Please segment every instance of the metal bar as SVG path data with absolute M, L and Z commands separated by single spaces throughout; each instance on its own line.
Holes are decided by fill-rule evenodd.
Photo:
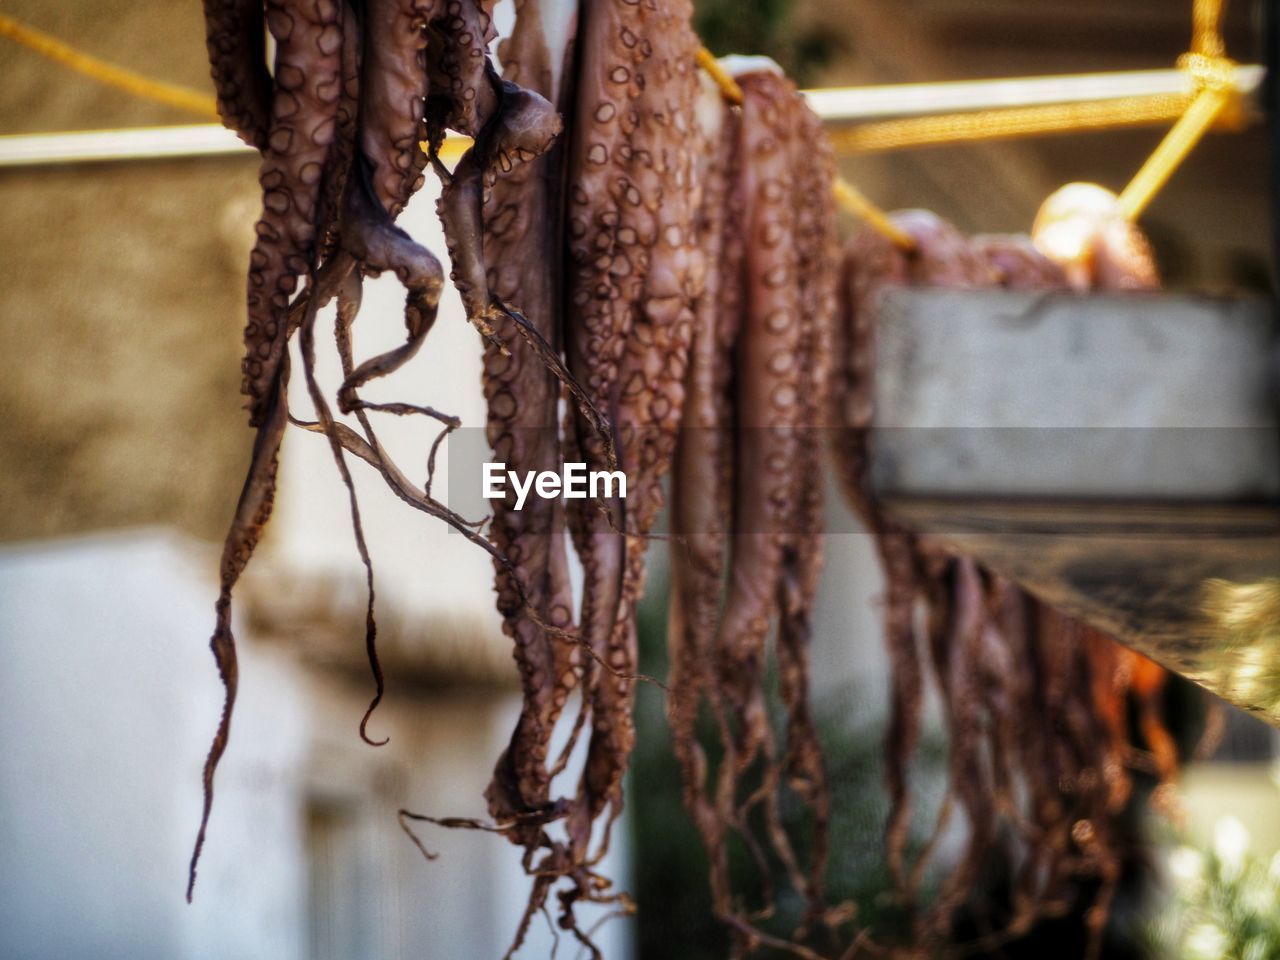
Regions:
M 892 117 L 901 117 L 1028 106 L 1085 102 L 1164 94 L 1192 94 L 1192 79 L 1181 69 L 1169 69 L 933 83 L 916 83 L 808 90 L 804 92 L 811 107 L 827 122 L 838 123 Z M 1261 83 L 1265 68 L 1255 65 L 1237 66 L 1237 79 L 1242 93 L 1253 95 Z
M 810 90 L 804 92 L 814 110 L 828 123 L 845 123 L 895 116 L 902 117 L 1056 103 L 1085 102 L 1155 94 L 1188 93 L 1192 83 L 1184 71 L 1173 69 L 956 82 L 904 84 Z M 215 123 L 46 134 L 0 136 L 0 167 L 12 167 L 226 155 L 251 152 L 234 134 Z M 1239 66 L 1237 75 L 1243 92 L 1251 95 L 1261 84 L 1264 68 L 1254 65 Z
M 202 157 L 255 152 L 230 131 L 218 124 L 199 124 L 30 135 L 0 136 L 0 167 L 13 167 L 111 161 L 127 161 L 189 157 Z

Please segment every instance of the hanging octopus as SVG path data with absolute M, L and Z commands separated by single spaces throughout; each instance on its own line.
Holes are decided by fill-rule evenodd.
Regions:
M 364 403 L 357 392 L 365 382 L 394 372 L 415 355 L 434 322 L 445 280 L 439 260 L 393 224 L 395 218 L 422 181 L 424 137 L 434 157 L 447 125 L 477 139 L 452 175 L 438 166 L 446 185 L 441 211 L 458 285 L 474 324 L 492 337 L 492 318 L 505 308 L 474 276 L 473 266 L 483 262 L 482 196 L 476 184 L 494 184 L 502 174 L 544 152 L 560 130 L 560 120 L 545 99 L 498 78 L 487 58 L 491 3 L 480 0 L 368 0 L 357 5 L 335 0 L 305 3 L 294 0 L 206 0 L 205 9 L 212 72 L 222 118 L 261 152 L 263 207 L 249 266 L 243 390 L 256 437 L 249 471 L 224 548 L 212 648 L 226 691 L 224 709 L 204 770 L 204 809 L 191 863 L 188 893 L 190 898 L 212 804 L 214 775 L 227 744 L 238 678 L 231 618 L 231 594 L 270 516 L 283 431 L 292 417 L 286 406 L 289 338 L 300 330 L 300 353 L 317 420 L 300 425 L 326 435 L 349 493 L 348 453 L 376 468 L 400 499 L 458 528 L 514 571 L 514 565 L 468 523 L 409 480 L 381 448 L 369 412 L 430 415 L 452 427 L 457 421 L 428 408 Z M 350 328 L 359 309 L 362 276 L 392 270 L 406 289 L 404 345 L 357 364 L 351 350 Z M 336 420 L 314 376 L 314 327 L 319 309 L 337 297 L 337 340 L 345 377 L 337 397 L 341 411 L 355 414 L 361 433 Z M 376 657 L 372 572 L 353 491 L 351 509 L 358 550 L 366 567 L 369 591 L 365 642 L 377 688 L 369 713 L 382 695 L 382 674 Z M 274 69 L 265 64 L 264 22 L 276 44 Z
M 508 78 L 517 78 L 559 105 L 574 132 L 568 140 L 490 187 L 483 209 L 487 233 L 485 289 L 499 302 L 519 298 L 521 312 L 499 310 L 487 316 L 495 337 L 486 348 L 485 373 L 489 436 L 498 456 L 519 469 L 541 469 L 568 461 L 584 462 L 589 470 L 624 471 L 628 492 L 571 504 L 545 503 L 518 512 L 498 503 L 491 531 L 499 554 L 496 590 L 521 677 L 523 710 L 486 793 L 495 828 L 522 847 L 534 887 L 511 950 L 519 948 L 531 920 L 561 881 L 559 925 L 595 951 L 573 914 L 579 902 L 630 905 L 595 868 L 608 848 L 611 828 L 623 809 L 622 779 L 634 741 L 633 710 L 637 667 L 635 609 L 643 591 L 645 546 L 663 501 L 661 481 L 671 459 L 683 405 L 686 356 L 690 352 L 694 312 L 703 292 L 705 268 L 694 227 L 701 194 L 703 141 L 694 135 L 698 44 L 690 26 L 691 4 L 677 0 L 641 4 L 619 0 L 584 5 L 566 37 L 548 34 L 555 19 L 534 0 L 524 0 L 500 55 Z M 584 571 L 582 604 L 574 623 L 565 544 L 558 531 L 566 524 Z M 584 732 L 587 752 L 573 792 L 555 797 L 554 784 Z M 548 754 L 553 734 L 574 690 L 579 707 L 566 744 L 553 760 Z M 565 385 L 575 399 L 562 422 L 558 413 Z
M 674 484 L 673 599 L 670 629 L 671 669 L 668 714 L 684 784 L 684 801 L 707 850 L 714 910 L 733 934 L 735 957 L 762 945 L 808 951 L 760 930 L 736 902 L 730 884 L 727 841 L 732 834 L 743 840 L 768 879 L 767 847 L 783 866 L 790 883 L 809 905 L 804 923 L 822 919 L 829 799 L 824 765 L 808 698 L 810 618 L 820 568 L 821 464 L 827 366 L 835 307 L 835 230 L 831 196 L 835 165 L 817 119 L 791 84 L 772 65 L 729 63 L 744 94 L 741 109 L 725 109 L 714 90 L 708 133 L 714 141 L 700 226 L 702 244 L 715 264 L 697 314 Z M 806 865 L 781 823 L 780 804 L 784 784 L 808 807 L 813 826 Z M 785 743 L 781 746 L 770 722 L 765 693 L 768 640 L 774 622 L 779 691 L 786 711 Z M 704 701 L 714 717 L 722 758 L 712 771 L 696 721 Z M 756 838 L 750 822 L 758 814 L 766 825 L 763 844 Z
M 869 485 L 875 321 L 878 299 L 885 287 L 921 285 L 965 289 L 1144 289 L 1155 285 L 1155 270 L 1145 238 L 1092 189 L 1065 191 L 1046 202 L 1033 238 L 1013 236 L 967 238 L 940 219 L 918 210 L 895 214 L 892 219 L 914 242 L 908 253 L 868 230 L 854 237 L 846 253 L 844 314 L 833 392 L 833 416 L 844 424 L 833 450 L 847 497 L 874 533 L 886 576 L 886 634 L 891 666 L 891 715 L 885 752 L 891 811 L 886 828 L 887 859 L 900 901 L 914 918 L 911 939 L 929 949 L 945 951 L 952 943 L 954 923 L 988 858 L 1011 836 L 1018 845 L 1007 913 L 974 948 L 989 948 L 1027 931 L 1037 918 L 1066 911 L 1083 887 L 1095 890 L 1085 917 L 1095 955 L 1125 854 L 1116 824 L 1131 792 L 1127 705 L 1130 689 L 1140 699 L 1145 737 L 1167 785 L 1176 768 L 1176 754 L 1158 713 L 1159 667 L 1143 667 L 1144 689 L 1133 686 L 1135 656 L 1109 639 L 1047 607 L 994 574 L 899 525 L 881 509 Z M 906 853 L 912 804 L 907 769 L 919 740 L 926 677 L 931 674 L 940 694 L 949 734 L 948 788 L 931 837 L 912 863 Z M 927 909 L 917 911 L 919 886 L 938 841 L 957 808 L 966 817 L 967 845 Z M 917 606 L 926 609 L 923 634 L 917 629 Z

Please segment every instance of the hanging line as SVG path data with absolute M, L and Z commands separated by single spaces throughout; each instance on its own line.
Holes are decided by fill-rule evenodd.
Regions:
M 1185 111 L 1119 196 L 1118 207 L 1121 214 L 1131 220 L 1140 216 L 1174 172 L 1219 116 L 1239 98 L 1239 92 L 1235 77 L 1236 64 L 1225 55 L 1225 47 L 1220 28 L 1225 0 L 1195 0 L 1193 8 L 1193 33 L 1191 51 L 1179 58 L 1178 65 L 1192 77 L 1197 93 Z
M 877 206 L 852 184 L 837 176 L 833 184 L 833 195 L 842 208 L 862 220 L 900 249 L 911 250 L 915 247 L 914 239 L 890 220 L 886 213 Z M 740 85 L 707 48 L 701 46 L 696 55 L 697 63 L 715 83 L 725 101 L 730 104 L 741 107 L 745 98 Z
M 157 102 L 209 118 L 218 118 L 216 99 L 196 90 L 153 79 L 82 52 L 44 32 L 26 25 L 5 14 L 0 14 L 0 37 L 10 39 L 44 57 L 103 84 L 119 89 L 133 96 Z M 843 207 L 867 222 L 898 246 L 909 250 L 913 245 L 911 238 L 891 223 L 885 214 L 858 190 L 842 180 L 837 180 L 834 193 Z M 700 48 L 696 56 L 697 62 L 715 82 L 728 102 L 739 106 L 743 101 L 742 89 L 706 48 Z M 441 149 L 442 159 L 455 159 L 471 145 L 470 139 L 450 135 Z
M 44 57 L 98 82 L 121 90 L 135 97 L 160 103 L 204 117 L 220 121 L 215 98 L 194 89 L 154 79 L 128 69 L 107 62 L 72 47 L 53 36 L 24 24 L 7 15 L 0 14 L 0 38 L 10 39 Z M 471 144 L 470 138 L 449 135 L 440 151 L 441 159 L 450 162 L 455 161 Z
M 7 38 L 52 61 L 103 84 L 122 90 L 136 97 L 161 103 L 208 118 L 218 119 L 215 99 L 205 93 L 178 85 L 156 80 L 82 52 L 44 32 L 26 25 L 7 15 L 0 14 L 0 38 Z
M 831 140 L 838 152 L 846 154 L 878 153 L 911 148 L 1005 139 L 1017 139 L 1054 133 L 1098 131 L 1129 127 L 1150 126 L 1177 120 L 1186 110 L 1193 98 L 1192 94 L 1167 93 L 1118 98 L 1106 100 L 992 109 L 867 123 L 830 131 Z M 1244 126 L 1241 115 L 1234 126 Z
M 867 124 L 831 134 L 834 147 L 840 152 L 872 152 L 933 143 L 949 143 L 1068 130 L 1100 129 L 1178 119 L 1168 135 L 1121 195 L 1121 207 L 1127 217 L 1137 217 L 1211 125 L 1225 117 L 1239 127 L 1244 111 L 1227 109 L 1240 101 L 1234 62 L 1226 58 L 1220 27 L 1224 0 L 1194 0 L 1192 50 L 1178 61 L 1192 79 L 1194 96 L 1166 94 L 1104 101 L 985 111 Z M 96 81 L 136 96 L 210 118 L 218 117 L 215 98 L 193 89 L 157 80 L 82 52 L 50 35 L 0 13 L 0 37 L 10 39 L 40 55 Z M 851 184 L 838 179 L 834 193 L 843 208 L 864 220 L 902 249 L 912 249 L 912 239 L 894 225 L 881 210 Z M 729 103 L 742 104 L 742 90 L 707 49 L 698 50 L 697 63 L 712 77 Z M 470 146 L 469 138 L 449 136 L 442 150 L 443 159 L 454 159 Z
M 836 150 L 848 153 L 868 153 L 919 146 L 1018 137 L 1051 132 L 1105 129 L 1174 120 L 1173 126 L 1117 199 L 1121 214 L 1130 220 L 1138 218 L 1193 148 L 1215 123 L 1237 130 L 1243 128 L 1246 114 L 1235 62 L 1227 57 L 1220 27 L 1226 0 L 1193 0 L 1191 49 L 1176 62 L 1191 80 L 1189 94 L 1160 94 L 1100 101 L 978 111 L 871 123 L 831 133 Z
M 1223 0 L 1196 0 L 1193 9 L 1193 33 L 1191 51 L 1177 62 L 1189 77 L 1189 90 L 1185 93 L 1164 93 L 1081 102 L 983 110 L 868 123 L 832 131 L 832 143 L 843 153 L 871 153 L 925 146 L 1014 138 L 1065 132 L 1095 131 L 1179 121 L 1203 92 L 1207 81 L 1229 87 L 1227 101 L 1205 122 L 1201 134 L 1214 121 L 1227 130 L 1242 130 L 1247 119 L 1234 70 L 1235 64 L 1226 59 L 1219 25 L 1224 5 Z M 1202 105 L 1193 116 L 1206 111 Z

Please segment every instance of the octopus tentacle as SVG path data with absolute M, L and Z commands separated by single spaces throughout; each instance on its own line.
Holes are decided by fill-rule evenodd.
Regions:
M 345 459 L 344 448 L 329 407 L 315 375 L 314 325 L 320 305 L 320 298 L 313 293 L 309 297 L 310 303 L 300 327 L 300 346 L 307 389 L 315 409 L 319 426 L 328 439 L 334 461 L 348 496 L 353 533 L 358 553 L 366 573 L 366 596 L 365 641 L 366 653 L 375 685 L 375 693 L 359 723 L 359 734 L 366 743 L 373 746 L 386 745 L 388 738 L 376 741 L 367 736 L 368 721 L 384 696 L 385 682 L 377 651 L 377 628 L 375 615 L 376 595 L 372 562 L 365 537 L 353 481 Z M 350 283 L 355 274 L 352 269 L 339 284 L 339 323 L 349 323 L 359 305 L 359 285 Z
M 187 894 L 188 903 L 192 899 L 197 870 L 212 809 L 215 772 L 227 746 L 238 686 L 238 669 L 235 641 L 231 621 L 233 588 L 250 560 L 272 511 L 279 464 L 279 450 L 288 418 L 286 398 L 288 357 L 279 366 L 263 413 L 264 419 L 255 440 L 250 466 L 237 505 L 235 515 L 225 541 L 220 566 L 220 590 L 216 606 L 216 626 L 210 645 L 225 692 L 224 703 L 218 726 L 203 768 L 203 809 L 189 867 Z
M 635 155 L 630 143 L 640 122 L 636 103 L 641 92 L 645 37 L 640 5 L 611 0 L 585 6 L 580 12 L 575 137 L 568 145 L 566 214 L 567 270 L 565 349 L 570 370 L 583 385 L 593 406 L 610 418 L 611 434 L 603 439 L 574 411 L 566 428 L 566 456 L 584 462 L 589 470 L 602 469 L 606 443 L 618 448 L 621 469 L 629 470 L 616 431 L 617 385 L 621 352 L 630 330 L 632 310 L 641 293 L 634 273 L 643 266 L 650 237 L 642 238 L 636 224 L 644 199 L 628 175 L 628 158 Z M 612 769 L 600 754 L 610 738 L 596 735 L 596 727 L 611 720 L 597 716 L 610 692 L 600 693 L 601 677 L 594 660 L 608 656 L 620 608 L 625 559 L 622 530 L 626 527 L 621 505 L 616 497 L 599 506 L 571 505 L 567 515 L 585 575 L 579 626 L 594 655 L 584 674 L 581 691 L 591 711 L 595 756 L 589 758 L 567 826 L 573 863 L 586 859 L 592 823 L 602 808 Z
M 418 146 L 426 137 L 425 101 L 430 89 L 426 59 L 426 24 L 437 14 L 440 0 L 365 0 L 364 82 L 362 86 L 362 121 L 359 133 L 360 148 L 372 167 L 370 179 L 375 197 L 394 221 L 412 194 L 422 185 L 426 155 Z
M 1065 911 L 1088 882 L 1096 891 L 1086 913 L 1090 957 L 1100 949 L 1102 927 L 1119 878 L 1124 846 L 1116 817 L 1128 796 L 1128 776 L 1120 765 L 1128 747 L 1125 657 L 1116 646 L 969 561 L 950 555 L 940 545 L 896 527 L 880 510 L 866 479 L 871 450 L 871 398 L 876 300 L 884 286 L 925 285 L 1022 289 L 1085 289 L 1104 282 L 1141 287 L 1154 272 L 1136 253 L 1144 246 L 1131 224 L 1118 224 L 1113 199 L 1101 205 L 1092 187 L 1081 210 L 1057 196 L 1039 220 L 1035 238 L 994 236 L 970 240 L 922 211 L 890 216 L 916 242 L 913 256 L 866 232 L 849 245 L 832 409 L 846 429 L 837 436 L 833 451 L 848 498 L 876 536 L 887 578 L 887 634 L 894 690 L 888 744 L 891 811 L 885 838 L 899 899 L 910 909 L 926 865 L 953 809 L 964 811 L 968 837 L 962 856 L 930 906 L 912 925 L 913 940 L 934 950 L 950 946 L 955 917 L 968 903 L 968 891 L 1005 823 L 1024 852 L 1014 873 L 1008 911 L 990 931 L 965 949 L 990 950 L 1027 931 L 1038 916 Z M 922 601 L 928 612 L 928 656 L 950 732 L 948 789 L 931 838 L 907 870 L 905 850 L 910 804 L 905 768 L 919 735 L 924 659 L 914 624 L 915 606 Z M 1121 282 L 1101 279 L 1120 263 L 1130 271 Z M 1034 714 L 1048 719 L 1040 724 L 1019 724 L 1016 718 Z M 1070 255 L 1054 263 L 1053 253 L 1069 249 Z
M 726 609 L 717 640 L 719 681 L 724 686 L 738 725 L 737 759 L 741 769 L 752 763 L 771 736 L 761 691 L 767 631 L 775 603 L 774 589 L 782 555 L 786 518 L 793 505 L 785 467 L 795 459 L 799 395 L 800 304 L 796 282 L 796 250 L 787 242 L 795 233 L 795 212 L 786 188 L 790 178 L 789 158 L 783 146 L 795 137 L 795 113 L 780 110 L 778 79 L 771 74 L 755 74 L 739 80 L 748 102 L 741 122 L 741 148 L 744 159 L 742 197 L 745 207 L 747 297 L 736 379 L 739 445 L 735 501 L 735 525 Z
M 336 132 L 337 108 L 342 89 L 342 5 L 332 0 L 307 5 L 293 0 L 269 0 L 266 20 L 277 45 L 272 121 L 259 177 L 264 192 L 263 211 L 256 228 L 257 240 L 250 257 L 243 391 L 249 398 L 250 421 L 255 427 L 263 421 L 270 389 L 286 348 L 288 302 L 300 279 L 309 273 L 316 253 L 321 182 Z
M 836 313 L 836 228 L 830 201 L 835 172 L 834 154 L 822 133 L 820 118 L 807 109 L 800 113 L 800 133 L 792 149 L 797 173 L 797 243 L 801 315 L 801 342 L 798 360 L 803 381 L 800 390 L 802 407 L 798 465 L 793 470 L 796 485 L 790 545 L 784 550 L 779 600 L 778 655 L 781 695 L 787 710 L 787 750 L 780 764 L 790 787 L 802 797 L 814 817 L 808 881 L 804 891 L 810 902 L 810 918 L 819 918 L 826 869 L 830 799 L 822 751 L 809 701 L 809 645 L 812 631 L 810 619 L 822 566 L 822 485 L 812 479 L 823 475 L 821 432 L 827 421 L 827 393 L 831 358 L 831 331 Z
M 681 769 L 684 805 L 701 837 L 708 858 L 713 910 L 726 916 L 733 912 L 726 833 L 731 825 L 733 801 L 716 783 L 732 784 L 723 775 L 735 764 L 731 755 L 722 762 L 721 777 L 712 783 L 709 760 L 698 738 L 697 720 L 704 696 L 731 750 L 732 745 L 713 670 L 713 644 L 719 618 L 732 493 L 733 458 L 730 366 L 721 360 L 731 354 L 737 337 L 743 251 L 739 210 L 733 190 L 737 172 L 737 113 L 726 109 L 718 89 L 708 92 L 714 151 L 707 166 L 699 225 L 700 246 L 709 264 L 703 295 L 696 309 L 685 396 L 685 405 L 673 470 L 672 497 L 673 531 L 679 536 L 672 554 L 672 599 L 668 632 L 670 658 L 667 710 L 674 752 Z
M 540 258 L 559 243 L 559 171 L 564 151 L 558 144 L 493 182 L 484 205 L 486 285 L 499 302 L 518 303 L 531 328 L 556 352 L 559 292 L 556 280 Z M 505 631 L 513 640 L 513 654 L 520 672 L 523 701 L 521 715 L 486 792 L 491 815 L 498 819 L 548 805 L 552 775 L 547 759 L 552 730 L 581 672 L 581 654 L 576 646 L 551 639 L 522 615 L 509 574 L 495 567 L 495 588 Z M 495 334 L 506 350 L 489 341 L 484 348 L 484 388 L 488 411 L 486 432 L 495 457 L 519 472 L 555 469 L 560 453 L 558 426 L 559 383 L 530 344 L 519 335 L 509 311 L 495 318 Z M 567 628 L 572 620 L 572 597 L 565 545 L 556 525 L 563 512 L 560 502 L 539 500 L 516 512 L 506 500 L 495 504 L 491 534 L 500 549 L 519 563 L 526 576 L 531 602 L 551 620 Z M 546 48 L 536 4 L 525 4 L 518 9 L 515 29 L 501 49 L 505 75 L 516 80 L 528 73 L 538 94 L 550 98 L 550 51 Z M 510 838 L 527 847 L 540 841 L 540 834 L 525 831 Z M 520 943 L 536 910 L 528 910 L 515 940 Z M 546 892 L 535 887 L 535 897 L 545 904 Z M 517 89 L 506 79 L 503 91 Z
M 627 501 L 616 503 L 626 535 L 622 540 L 621 575 L 617 599 L 601 605 L 601 623 L 612 623 L 606 643 L 606 661 L 612 669 L 595 687 L 594 722 L 581 792 L 593 817 L 606 806 L 610 808 L 600 852 L 607 846 L 608 829 L 623 809 L 622 778 L 635 738 L 632 714 L 635 693 L 634 670 L 637 661 L 635 607 L 644 589 L 644 543 L 663 504 L 661 481 L 671 461 L 682 411 L 685 373 L 693 322 L 693 305 L 702 292 L 705 268 L 692 225 L 700 197 L 697 157 L 702 142 L 694 136 L 698 78 L 695 57 L 698 45 L 689 23 L 693 11 L 689 2 L 671 1 L 642 10 L 639 75 L 645 84 L 636 103 L 641 119 L 631 139 L 628 169 L 632 195 L 624 191 L 624 204 L 634 208 L 623 218 L 638 232 L 642 250 L 635 253 L 630 274 L 621 277 L 624 301 L 632 304 L 628 336 L 619 362 L 615 396 L 619 458 L 629 482 Z
M 444 285 L 443 269 L 438 259 L 428 250 L 415 242 L 391 221 L 391 215 L 374 200 L 370 183 L 362 169 L 348 191 L 342 242 L 346 252 L 368 270 L 379 272 L 387 270 L 394 272 L 406 291 L 405 322 L 407 336 L 404 343 L 345 372 L 345 379 L 339 390 L 339 406 L 345 413 L 354 408 L 357 389 L 372 380 L 392 373 L 415 356 L 435 322 Z
M 203 8 L 206 25 L 206 41 L 217 98 L 217 110 L 225 125 L 236 132 L 247 144 L 261 150 L 266 147 L 271 122 L 273 81 L 267 67 L 265 14 L 262 0 L 204 0 Z

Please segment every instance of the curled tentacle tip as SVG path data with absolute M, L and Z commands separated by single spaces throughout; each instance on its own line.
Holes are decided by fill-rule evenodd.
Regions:
M 434 861 L 438 858 L 440 854 L 429 852 L 407 823 L 409 819 L 422 820 L 430 819 L 402 808 L 397 812 L 397 817 L 402 830 L 410 839 L 426 859 Z
M 364 741 L 371 746 L 387 746 L 392 739 L 387 735 L 380 740 L 374 740 L 369 735 L 369 719 L 374 711 L 374 707 L 370 707 L 364 718 L 360 722 L 360 739 Z

